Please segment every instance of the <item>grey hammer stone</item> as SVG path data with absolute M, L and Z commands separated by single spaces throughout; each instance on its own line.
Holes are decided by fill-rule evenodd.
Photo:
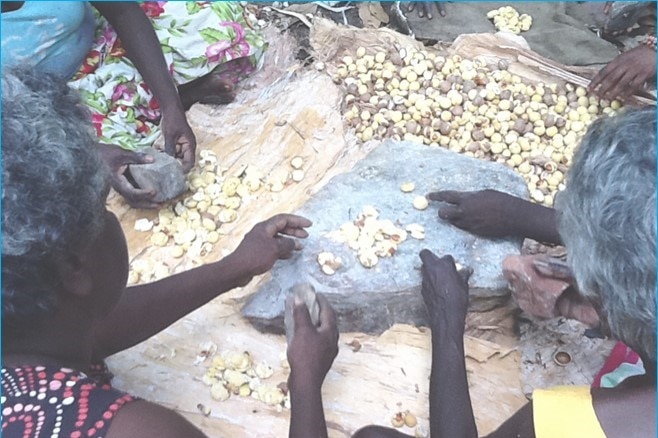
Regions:
M 187 190 L 186 177 L 182 166 L 179 161 L 164 152 L 156 150 L 152 148 L 145 148 L 138 152 L 154 156 L 154 162 L 148 164 L 130 165 L 129 170 L 131 175 L 137 184 L 139 188 L 148 190 L 153 188 L 156 192 L 154 199 L 155 202 L 164 202 L 175 198 Z

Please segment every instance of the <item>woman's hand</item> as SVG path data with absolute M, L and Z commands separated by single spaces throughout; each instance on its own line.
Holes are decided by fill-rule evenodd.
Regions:
M 110 182 L 112 187 L 125 198 L 129 205 L 134 208 L 158 208 L 160 205 L 152 200 L 157 193 L 153 190 L 146 190 L 137 188 L 132 185 L 125 175 L 128 165 L 137 164 L 146 164 L 154 162 L 154 158 L 149 155 L 125 150 L 116 145 L 112 145 L 100 143 L 98 145 L 100 154 L 102 158 L 110 168 Z
M 338 341 L 339 335 L 337 325 L 336 315 L 328 301 L 322 294 L 316 295 L 319 306 L 319 326 L 314 326 L 307 307 L 303 301 L 296 298 L 293 305 L 294 334 L 287 350 L 287 355 L 291 370 L 290 383 L 291 390 L 308 387 L 319 389 L 334 360 L 338 353 Z
M 594 305 L 583 297 L 578 290 L 577 284 L 572 272 L 566 263 L 547 257 L 538 257 L 533 260 L 533 266 L 538 273 L 543 277 L 560 280 L 568 283 L 569 287 L 557 298 L 555 306 L 557 313 L 562 316 L 579 321 L 591 327 L 596 327 L 600 325 L 600 318 Z
M 421 293 L 427 309 L 432 328 L 439 327 L 444 330 L 449 330 L 451 334 L 463 334 L 469 298 L 467 280 L 457 270 L 453 259 L 450 255 L 440 258 L 430 251 L 426 249 L 420 252 L 420 257 L 423 263 L 422 268 L 422 278 Z
M 161 127 L 165 143 L 165 152 L 171 156 L 180 159 L 185 172 L 189 172 L 195 164 L 196 137 L 188 123 L 184 112 L 180 109 L 169 110 L 162 107 L 162 116 Z
M 624 100 L 633 94 L 642 90 L 645 83 L 650 79 L 656 75 L 656 51 L 641 43 L 640 45 L 619 55 L 604 67 L 592 80 L 588 88 L 590 92 L 594 92 L 600 97 L 610 100 L 617 99 Z
M 494 190 L 484 190 L 475 192 L 441 191 L 427 194 L 429 199 L 435 201 L 440 201 L 450 204 L 440 208 L 438 214 L 441 219 L 446 220 L 456 227 L 477 235 L 494 238 L 507 236 L 513 234 L 513 230 L 510 230 L 511 222 L 511 217 L 515 214 L 520 200 L 513 196 Z
M 427 2 L 408 2 L 407 7 L 407 12 L 411 12 L 417 8 L 419 17 L 427 16 L 427 18 L 431 20 L 433 18 L 432 11 L 432 6 L 434 5 L 441 16 L 444 17 L 446 16 L 446 11 L 444 2 L 438 1 L 431 1 Z
M 304 229 L 311 226 L 312 222 L 303 217 L 289 214 L 279 214 L 263 222 L 256 224 L 245 236 L 231 256 L 237 259 L 240 265 L 245 267 L 251 277 L 262 274 L 270 270 L 278 259 L 288 259 L 293 255 L 293 251 L 301 249 L 301 244 L 296 240 L 285 236 L 300 238 L 308 238 L 308 232 Z

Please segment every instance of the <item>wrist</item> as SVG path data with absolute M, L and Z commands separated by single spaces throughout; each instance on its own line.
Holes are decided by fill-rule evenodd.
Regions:
M 184 108 L 182 103 L 178 95 L 167 99 L 163 99 L 163 101 L 158 100 L 158 102 L 163 119 L 184 119 L 187 121 Z
M 317 376 L 312 372 L 305 368 L 303 371 L 299 371 L 291 370 L 288 380 L 288 388 L 291 394 L 301 394 L 316 391 L 320 391 L 323 383 L 324 378 Z
M 229 283 L 231 285 L 230 289 L 237 287 L 243 287 L 251 281 L 255 275 L 249 267 L 249 264 L 242 261 L 239 256 L 233 252 L 217 262 L 223 264 L 226 270 L 232 273 Z

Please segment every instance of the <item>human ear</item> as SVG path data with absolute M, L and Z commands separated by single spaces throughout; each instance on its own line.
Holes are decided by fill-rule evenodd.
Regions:
M 92 293 L 92 279 L 90 274 L 84 261 L 85 259 L 84 254 L 80 252 L 67 251 L 59 254 L 55 259 L 54 264 L 59 280 L 59 289 L 62 293 L 81 298 L 88 296 Z

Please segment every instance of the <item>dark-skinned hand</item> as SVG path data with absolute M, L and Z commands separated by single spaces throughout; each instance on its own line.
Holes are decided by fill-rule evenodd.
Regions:
M 186 174 L 194 165 L 195 161 L 196 139 L 194 134 L 186 119 L 185 113 L 181 110 L 172 110 L 168 112 L 163 109 L 162 120 L 160 124 L 165 142 L 165 153 L 180 160 Z
M 453 258 L 449 255 L 439 258 L 429 250 L 425 249 L 420 252 L 420 257 L 423 263 L 421 271 L 422 275 L 421 293 L 433 328 L 437 326 L 444 330 L 448 329 L 451 334 L 458 335 L 463 334 L 469 298 L 468 293 L 468 284 L 467 279 L 457 271 Z
M 104 162 L 109 166 L 110 172 L 110 181 L 111 185 L 119 194 L 123 196 L 131 207 L 136 208 L 157 208 L 161 205 L 152 200 L 157 193 L 153 190 L 147 190 L 134 187 L 126 177 L 126 172 L 129 165 L 136 164 L 146 164 L 154 162 L 154 158 L 149 155 L 125 150 L 116 145 L 112 145 L 100 143 L 98 145 L 100 154 Z
M 576 281 L 569 267 L 566 263 L 560 261 L 549 257 L 538 258 L 533 261 L 533 265 L 536 271 L 541 275 L 545 277 L 556 279 L 569 283 L 569 286 L 556 301 L 556 306 L 557 310 L 560 315 L 568 318 L 577 320 L 591 327 L 597 327 L 600 323 L 600 319 L 597 311 L 594 305 L 583 297 L 579 292 Z
M 619 55 L 604 67 L 592 80 L 588 88 L 590 92 L 594 92 L 601 98 L 609 100 L 618 99 L 623 101 L 637 92 L 642 90 L 645 83 L 656 75 L 656 52 L 651 48 L 641 43 L 640 45 Z
M 428 198 L 434 201 L 440 201 L 450 204 L 439 208 L 438 214 L 440 218 L 449 222 L 456 227 L 477 235 L 495 238 L 507 236 L 512 234 L 510 219 L 514 214 L 520 200 L 513 196 L 494 190 L 487 189 L 475 192 L 442 191 L 429 193 Z
M 297 382 L 302 382 L 317 387 L 321 386 L 338 353 L 338 342 L 339 336 L 335 312 L 324 295 L 316 294 L 319 307 L 319 324 L 316 328 L 313 324 L 307 306 L 303 301 L 296 298 L 293 306 L 294 334 L 287 350 L 287 355 L 291 370 L 290 378 L 295 378 Z
M 240 263 L 247 268 L 252 277 L 269 271 L 277 260 L 290 258 L 295 250 L 301 249 L 301 244 L 294 238 L 308 238 L 308 232 L 304 229 L 311 226 L 312 222 L 303 217 L 289 214 L 279 214 L 255 225 L 244 237 L 242 241 L 232 254 Z
M 435 6 L 441 17 L 446 17 L 446 11 L 444 2 L 438 1 L 434 1 L 432 2 L 407 2 L 407 12 L 411 12 L 415 9 L 417 9 L 419 18 L 426 16 L 430 21 L 433 17 L 432 10 Z

